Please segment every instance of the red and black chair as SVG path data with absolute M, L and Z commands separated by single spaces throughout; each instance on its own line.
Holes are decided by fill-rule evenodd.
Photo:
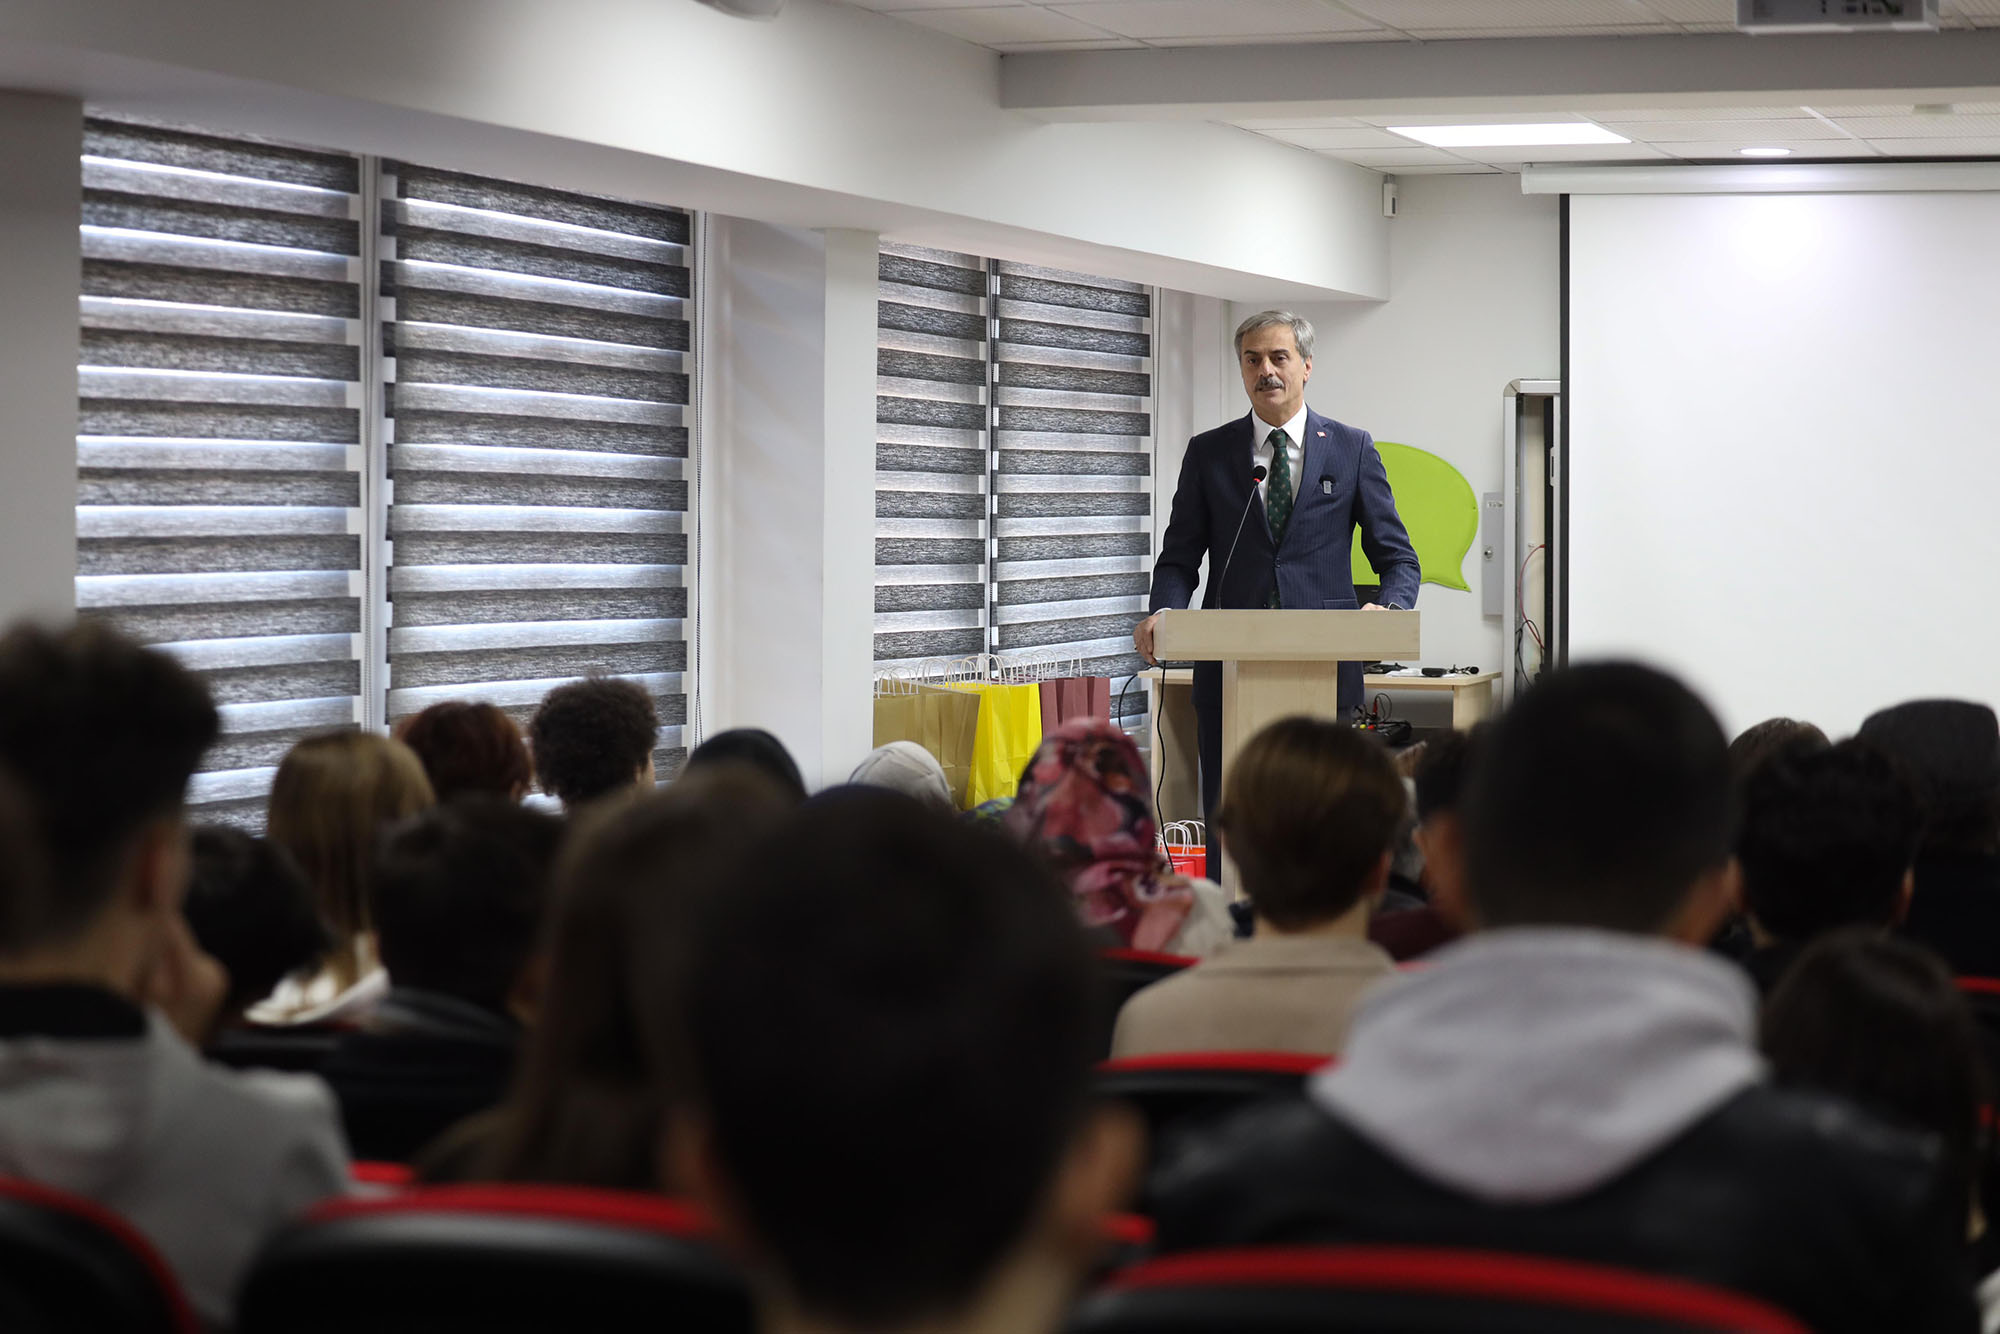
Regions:
M 0 1329 L 12 1334 L 198 1334 L 200 1327 L 172 1273 L 150 1243 L 123 1219 L 91 1201 L 35 1183 L 0 1178 Z
M 296 1026 L 246 1025 L 225 1029 L 211 1039 L 204 1052 L 209 1059 L 235 1069 L 268 1069 L 289 1072 L 316 1073 L 330 1058 L 341 1035 L 349 1026 L 310 1024 Z
M 1330 1246 L 1253 1248 L 1185 1253 L 1154 1260 L 1118 1274 L 1077 1307 L 1067 1334 L 1388 1334 L 1801 1334 L 1807 1328 L 1792 1315 L 1752 1298 L 1686 1280 L 1556 1259 L 1473 1251 L 1402 1247 Z
M 1118 1013 L 1126 1001 L 1139 990 L 1197 963 L 1194 957 L 1117 947 L 1099 950 L 1100 1050 L 1107 1054 Z
M 267 1246 L 246 1282 L 238 1311 L 237 1334 L 427 1334 L 446 1329 L 478 1330 L 482 1334 L 539 1334 L 551 1330 L 693 1334 L 749 1334 L 752 1318 L 747 1289 L 738 1272 L 709 1245 L 707 1220 L 684 1202 L 648 1195 L 558 1186 L 482 1185 L 422 1187 L 384 1198 L 346 1198 L 322 1205 Z
M 1161 1054 L 1115 1059 L 1099 1063 L 1096 1084 L 1099 1095 L 1127 1102 L 1140 1111 L 1156 1144 L 1164 1137 L 1196 1125 L 1212 1122 L 1251 1104 L 1274 1096 L 1297 1095 L 1308 1076 L 1332 1063 L 1330 1057 L 1287 1052 L 1245 1052 L 1223 1051 Z

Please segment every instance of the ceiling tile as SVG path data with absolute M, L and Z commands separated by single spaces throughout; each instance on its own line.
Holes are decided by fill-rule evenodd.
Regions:
M 1263 131 L 1269 137 L 1317 151 L 1334 151 L 1371 148 L 1408 149 L 1411 141 L 1381 129 L 1363 128 L 1346 128 Z
M 1837 107 L 1824 105 L 1811 108 L 1814 113 L 1835 120 L 1851 117 L 1899 117 L 1913 114 L 1913 104 L 1905 103 L 1900 105 L 1886 104 L 1882 105 Z
M 914 11 L 898 16 L 927 27 L 979 44 L 1024 43 L 1095 39 L 1117 35 L 1085 23 L 1034 6 L 978 7 Z
M 910 11 L 961 8 L 987 8 L 1012 6 L 1031 7 L 1031 0 L 841 0 L 851 6 L 882 12 L 902 14 Z
M 1323 117 L 1283 118 L 1250 118 L 1227 122 L 1239 128 L 1257 131 L 1350 128 L 1359 127 L 1364 123 L 1351 117 Z
M 1874 146 L 1887 157 L 2000 157 L 2000 135 L 1995 137 L 1962 139 L 1903 139 L 1874 141 Z
M 1315 0 L 1231 0 L 1224 5 L 1208 0 L 1070 0 L 1048 5 L 1053 11 L 1126 36 L 1141 38 L 1240 38 L 1329 34 L 1344 31 L 1380 31 L 1378 24 Z
M 1976 19 L 1989 19 L 2000 20 L 2000 0 L 1943 0 L 1942 7 L 1943 12 L 1955 15 Z
M 1509 165 L 1525 163 L 1649 161 L 1663 158 L 1667 155 L 1643 143 L 1619 144 L 1462 148 L 1452 150 L 1463 157 L 1490 164 Z
M 1889 117 L 1854 117 L 1836 118 L 1836 123 L 1858 136 L 1870 140 L 1895 139 L 1987 138 L 2000 136 L 2000 115 L 1916 115 Z
M 1397 167 L 1390 170 L 1390 174 L 1401 176 L 1408 175 L 1467 175 L 1500 174 L 1502 169 L 1482 164 L 1468 163 L 1453 163 Z
M 1621 123 L 1608 127 L 1628 137 L 1647 142 L 1706 142 L 1735 144 L 1788 140 L 1837 140 L 1849 137 L 1825 122 L 1814 119 L 1726 122 L 1718 121 L 1680 121 Z
M 1639 24 L 1566 26 L 1488 27 L 1469 29 L 1439 29 L 1411 30 L 1411 36 L 1430 41 L 1456 40 L 1610 36 L 1617 37 L 1679 35 L 1681 30 L 1666 24 L 1649 22 Z
M 1605 125 L 1657 122 L 1750 121 L 1792 119 L 1810 120 L 1813 116 L 1805 107 L 1689 107 L 1658 109 L 1634 109 L 1620 108 L 1591 110 L 1585 114 Z
M 1380 126 L 1577 124 L 1587 122 L 1587 117 L 1570 113 L 1524 112 L 1492 112 L 1488 113 L 1398 113 L 1358 117 L 1362 123 Z
M 1565 28 L 1602 25 L 1658 25 L 1658 17 L 1635 0 L 1342 0 L 1346 7 L 1404 31 L 1431 35 L 1443 29 L 1474 34 L 1506 30 Z
M 1366 166 L 1382 168 L 1398 168 L 1412 166 L 1462 164 L 1465 159 L 1443 151 L 1413 145 L 1408 147 L 1393 149 L 1360 149 L 1329 152 L 1324 155 Z
M 1115 37 L 1046 42 L 1001 42 L 993 44 L 996 49 L 1005 53 L 1022 53 L 1042 51 L 1113 50 L 1146 49 L 1146 44 L 1134 39 Z
M 1656 142 L 1650 146 L 1675 157 L 1693 160 L 1736 163 L 1757 160 L 1745 158 L 1735 151 L 1737 147 L 1784 147 L 1792 150 L 1789 158 L 1776 161 L 1822 158 L 1873 158 L 1875 154 L 1868 145 L 1850 139 L 1830 140 L 1788 140 L 1780 138 L 1766 138 L 1737 144 L 1710 142 Z
M 1312 32 L 1281 35 L 1285 43 L 1381 43 L 1414 41 L 1409 35 L 1387 28 L 1371 28 L 1340 31 Z M 1265 33 L 1242 36 L 1159 37 L 1146 39 L 1150 44 L 1161 47 L 1253 45 L 1271 44 L 1281 36 Z

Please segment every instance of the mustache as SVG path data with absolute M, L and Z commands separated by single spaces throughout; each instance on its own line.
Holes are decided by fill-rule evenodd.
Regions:
M 1256 386 L 1259 389 L 1280 389 L 1284 387 L 1284 383 L 1281 378 L 1273 376 L 1267 376 L 1259 379 Z

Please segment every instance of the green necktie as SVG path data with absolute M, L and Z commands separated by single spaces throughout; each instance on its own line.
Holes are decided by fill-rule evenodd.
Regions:
M 1267 482 L 1265 504 L 1268 527 L 1274 546 L 1280 543 L 1294 505 L 1294 493 L 1287 450 L 1288 437 L 1283 429 L 1273 429 L 1266 440 L 1273 454 Z M 1282 605 L 1280 596 L 1275 586 L 1266 604 L 1273 609 Z

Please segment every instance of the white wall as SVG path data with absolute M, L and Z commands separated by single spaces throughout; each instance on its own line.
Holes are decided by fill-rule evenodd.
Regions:
M 1515 175 L 1406 177 L 1401 180 L 1401 213 L 1391 224 L 1389 300 L 1383 303 L 1315 303 L 1296 307 L 1317 326 L 1318 341 L 1308 399 L 1317 410 L 1387 440 L 1423 448 L 1451 462 L 1480 494 L 1502 488 L 1502 391 L 1510 381 L 1525 377 L 1556 378 L 1559 368 L 1559 220 L 1555 198 L 1523 196 Z M 1481 614 L 1479 545 L 1476 540 L 1464 563 L 1469 593 L 1425 583 L 1420 592 L 1425 663 L 1499 669 L 1506 653 L 1504 619 Z M 1257 309 L 1240 303 L 1232 306 L 1232 321 Z M 1239 392 L 1230 413 L 1246 410 Z
M 1387 244 L 1374 173 L 1208 122 L 1109 125 L 1055 124 L 999 106 L 999 56 L 887 16 L 821 0 L 793 0 L 775 23 L 744 22 L 688 0 L 347 0 L 328 6 L 252 0 L 10 0 L 0 11 L 0 85 L 79 93 L 94 102 L 196 123 L 795 225 L 873 229 L 902 239 L 1230 297 L 1384 294 Z M 1244 209 L 1251 195 L 1287 200 L 1284 209 Z
M 702 455 L 701 710 L 705 735 L 733 726 L 766 727 L 787 743 L 812 786 L 843 780 L 871 745 L 875 410 L 876 236 L 858 231 L 822 232 L 718 216 L 707 229 Z
M 1194 436 L 1248 410 L 1235 369 L 1231 341 L 1233 326 L 1227 301 L 1163 290 L 1157 298 L 1155 318 L 1155 387 L 1154 551 L 1157 555 L 1170 515 L 1172 502 L 1188 442 Z M 1206 567 L 1189 603 L 1199 607 L 1207 574 Z
M 81 105 L 70 99 L 0 92 L 0 626 L 23 614 L 66 616 L 74 607 L 77 404 Z

